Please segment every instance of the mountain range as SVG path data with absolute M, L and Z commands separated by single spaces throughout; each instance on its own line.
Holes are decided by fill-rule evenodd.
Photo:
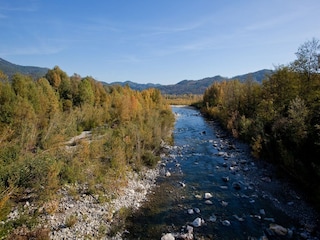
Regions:
M 230 78 L 223 77 L 219 75 L 213 77 L 209 77 L 198 80 L 185 80 L 181 81 L 176 84 L 165 85 L 149 83 L 145 84 L 136 83 L 131 81 L 106 83 L 105 82 L 101 82 L 106 85 L 119 85 L 123 86 L 128 85 L 131 89 L 140 91 L 146 89 L 151 88 L 155 88 L 160 90 L 164 94 L 173 94 L 177 95 L 186 94 L 203 94 L 206 89 L 215 82 L 220 82 L 224 80 L 232 80 L 237 79 L 242 82 L 248 79 L 251 79 L 259 83 L 268 76 L 272 74 L 272 70 L 267 69 L 263 69 L 258 71 L 237 76 Z M 20 73 L 26 75 L 30 75 L 33 79 L 37 79 L 44 76 L 50 68 L 37 67 L 33 66 L 23 66 L 11 63 L 1 58 L 0 59 L 0 70 L 10 78 L 16 73 Z
M 128 85 L 132 89 L 137 90 L 141 90 L 149 88 L 156 88 L 160 90 L 164 94 L 174 94 L 178 95 L 185 94 L 203 94 L 207 88 L 215 82 L 220 82 L 224 80 L 233 80 L 237 79 L 241 82 L 247 81 L 245 80 L 250 79 L 259 83 L 261 83 L 267 76 L 271 75 L 273 71 L 268 69 L 264 69 L 258 71 L 241 75 L 238 75 L 234 77 L 230 78 L 223 77 L 219 75 L 213 77 L 209 77 L 198 80 L 185 80 L 181 81 L 176 84 L 168 85 L 154 84 L 150 83 L 146 84 L 141 84 L 129 81 L 121 82 L 114 82 L 106 85 L 119 85 L 123 86 Z

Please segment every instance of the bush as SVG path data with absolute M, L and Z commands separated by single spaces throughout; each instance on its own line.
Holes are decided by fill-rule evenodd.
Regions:
M 142 157 L 142 160 L 144 164 L 145 165 L 149 167 L 155 167 L 160 160 L 161 160 L 159 156 L 156 156 L 153 152 L 149 151 L 147 151 L 147 153 L 146 151 Z

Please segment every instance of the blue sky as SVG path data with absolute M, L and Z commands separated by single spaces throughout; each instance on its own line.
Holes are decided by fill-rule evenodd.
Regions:
M 320 0 L 166 0 L 69 0 L 0 0 L 0 30 L 1 34 L 0 57 L 19 65 L 38 66 L 52 68 L 57 65 L 70 76 L 76 73 L 83 77 L 91 76 L 100 81 L 111 82 L 128 80 L 140 83 L 149 83 L 174 84 L 185 79 L 194 80 L 219 75 L 230 77 L 267 68 L 271 69 L 282 64 L 286 65 L 295 59 L 295 53 L 300 45 L 313 38 L 320 39 Z

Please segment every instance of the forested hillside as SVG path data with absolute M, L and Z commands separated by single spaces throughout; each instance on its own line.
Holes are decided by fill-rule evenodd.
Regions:
M 249 79 L 243 83 L 237 80 L 215 83 L 207 89 L 204 95 L 202 111 L 210 117 L 218 118 L 225 127 L 231 131 L 234 136 L 244 139 L 251 144 L 253 155 L 267 159 L 276 163 L 287 173 L 300 182 L 304 188 L 309 190 L 313 193 L 311 197 L 319 205 L 320 197 L 320 189 L 319 185 L 320 177 L 320 74 L 319 62 L 320 56 L 320 40 L 313 39 L 302 44 L 296 53 L 297 59 L 287 66 L 278 66 L 272 75 L 266 78 L 261 85 Z
M 32 77 L 33 79 L 37 79 L 44 76 L 47 72 L 49 70 L 48 68 L 44 68 L 32 66 L 23 66 L 11 63 L 1 58 L 0 59 L 0 70 L 10 78 L 15 74 L 18 73 Z
M 90 77 L 81 77 L 77 75 L 69 76 L 57 66 L 47 72 L 46 76 L 35 81 L 29 76 L 18 74 L 14 75 L 9 83 L 6 74 L 0 73 L 0 221 L 4 220 L 11 209 L 18 202 L 22 201 L 41 205 L 57 197 L 56 192 L 62 185 L 69 183 L 86 184 L 89 193 L 101 193 L 106 194 L 111 198 L 124 177 L 127 171 L 139 171 L 143 166 L 152 167 L 158 162 L 162 141 L 170 140 L 174 119 L 170 107 L 164 102 L 159 90 L 150 89 L 139 92 L 132 90 L 128 87 L 112 86 L 104 86 Z M 5 224 L 0 224 L 0 239 L 11 230 L 20 226 L 32 227 L 35 223 L 34 219 L 38 213 L 33 216 L 25 216 Z M 85 130 L 90 131 L 85 139 L 68 142 L 72 138 Z M 46 212 L 54 211 L 44 208 Z

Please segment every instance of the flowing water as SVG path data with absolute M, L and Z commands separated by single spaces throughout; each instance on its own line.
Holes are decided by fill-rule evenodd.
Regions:
M 181 233 L 186 232 L 187 226 L 192 226 L 194 239 L 261 239 L 265 236 L 269 239 L 319 239 L 319 225 L 317 213 L 305 202 L 302 194 L 296 190 L 284 179 L 279 178 L 272 166 L 262 162 L 258 162 L 251 158 L 247 145 L 240 142 L 227 135 L 215 122 L 205 120 L 196 109 L 189 107 L 171 107 L 176 115 L 174 134 L 174 146 L 168 149 L 168 153 L 163 159 L 161 170 L 162 174 L 158 179 L 156 187 L 139 211 L 134 213 L 127 221 L 127 230 L 123 237 L 125 239 L 160 239 L 165 233 L 172 233 L 177 239 L 181 239 Z M 284 233 L 279 234 L 269 228 L 273 226 L 281 226 Z M 196 218 L 200 218 L 201 226 L 193 226 L 193 222 Z

